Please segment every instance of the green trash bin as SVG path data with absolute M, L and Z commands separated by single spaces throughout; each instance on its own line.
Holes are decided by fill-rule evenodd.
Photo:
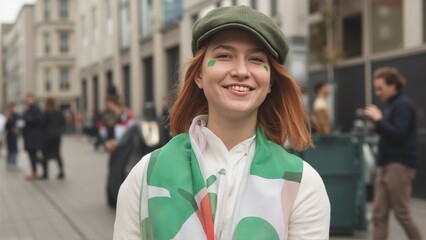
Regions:
M 331 212 L 330 235 L 351 235 L 356 230 L 366 231 L 365 206 L 364 162 L 362 151 L 362 138 L 349 134 L 339 134 L 330 136 L 320 135 L 314 135 L 313 139 L 315 147 L 297 154 L 319 172 L 324 182 L 329 198 L 331 206 Z

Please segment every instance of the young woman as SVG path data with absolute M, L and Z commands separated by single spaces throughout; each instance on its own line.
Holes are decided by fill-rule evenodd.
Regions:
M 58 164 L 59 172 L 57 176 L 58 179 L 63 179 L 65 176 L 63 164 L 63 159 L 60 152 L 61 142 L 61 137 L 64 132 L 65 128 L 65 119 L 62 111 L 58 109 L 56 101 L 52 98 L 47 98 L 45 102 L 45 111 L 43 117 L 43 129 L 44 145 L 42 150 L 44 158 L 43 164 L 44 174 L 41 179 L 48 179 L 48 163 L 49 159 L 55 159 Z
M 309 120 L 302 101 L 299 87 L 282 66 L 288 53 L 287 41 L 278 26 L 268 17 L 246 6 L 217 8 L 194 24 L 192 48 L 194 57 L 189 64 L 182 90 L 171 110 L 170 124 L 174 137 L 168 144 L 146 156 L 135 166 L 120 189 L 114 233 L 114 239 L 328 239 L 330 206 L 323 182 L 315 170 L 299 158 L 286 152 L 282 146 L 287 139 L 295 149 L 301 150 L 312 145 L 309 129 Z

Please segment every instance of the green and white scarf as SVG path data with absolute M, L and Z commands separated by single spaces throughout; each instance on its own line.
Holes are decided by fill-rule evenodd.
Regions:
M 142 181 L 140 197 L 140 226 L 142 239 L 220 239 L 219 233 L 215 233 L 214 221 L 217 197 L 217 191 L 219 182 L 214 175 L 207 177 L 203 175 L 203 157 L 201 153 L 205 146 L 205 137 L 197 126 L 198 122 L 207 116 L 198 116 L 194 121 L 189 134 L 181 134 L 175 137 L 162 148 L 155 151 L 151 154 L 146 174 Z M 267 139 L 262 129 L 258 127 L 256 135 L 256 148 L 254 157 L 250 167 L 250 174 L 242 192 L 237 201 L 238 209 L 235 213 L 231 223 L 235 228 L 233 232 L 233 239 L 288 239 L 288 221 L 299 186 L 302 177 L 303 163 L 301 159 L 294 155 L 290 154 L 277 144 Z

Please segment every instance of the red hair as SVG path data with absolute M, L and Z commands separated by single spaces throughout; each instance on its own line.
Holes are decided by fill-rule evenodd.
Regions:
M 301 97 L 301 91 L 300 87 L 295 80 L 291 78 L 282 65 L 280 65 L 274 58 L 269 57 L 271 73 L 271 91 L 267 96 L 265 100 L 259 107 L 257 121 L 262 128 L 267 138 L 282 146 L 287 139 L 295 150 L 302 150 L 308 147 L 313 146 L 311 137 L 309 117 Z M 188 132 L 193 119 L 199 115 L 208 113 L 208 103 L 203 91 L 199 89 L 195 82 L 195 78 L 200 74 L 204 57 L 207 51 L 207 46 L 204 45 L 189 62 L 182 89 L 171 109 L 170 114 L 170 125 L 173 135 Z

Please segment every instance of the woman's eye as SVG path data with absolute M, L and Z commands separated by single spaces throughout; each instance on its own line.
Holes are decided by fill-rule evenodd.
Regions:
M 216 58 L 223 59 L 231 59 L 231 56 L 227 54 L 220 54 L 216 56 Z
M 256 62 L 262 63 L 265 61 L 261 58 L 255 57 L 253 57 L 249 60 Z

